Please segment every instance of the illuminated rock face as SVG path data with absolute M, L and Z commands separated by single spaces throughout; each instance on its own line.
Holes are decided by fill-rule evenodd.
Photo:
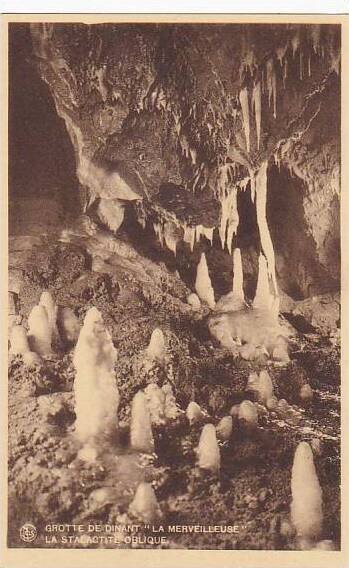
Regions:
M 295 452 L 292 470 L 291 485 L 292 496 L 291 509 L 291 520 L 296 529 L 298 538 L 311 541 L 317 539 L 321 536 L 323 518 L 322 501 L 322 490 L 317 475 L 314 463 L 312 450 L 310 446 L 307 442 L 301 442 L 297 447 Z
M 109 332 L 105 329 L 101 313 L 95 308 L 90 308 L 86 314 L 75 350 L 73 361 L 76 372 L 74 383 L 75 405 L 76 420 L 75 425 L 75 431 L 78 438 L 82 443 L 93 446 L 98 444 L 99 437 L 110 436 L 118 428 L 118 414 L 119 397 L 114 370 L 117 354 Z

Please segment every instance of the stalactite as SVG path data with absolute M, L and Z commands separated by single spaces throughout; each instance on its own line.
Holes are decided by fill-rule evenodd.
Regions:
M 246 143 L 246 147 L 248 154 L 250 151 L 250 124 L 249 109 L 248 90 L 246 86 L 245 88 L 241 90 L 239 96 L 242 112 L 243 125 L 244 129 Z
M 196 230 L 195 226 L 193 227 L 185 225 L 184 228 L 184 234 L 183 241 L 190 245 L 190 249 L 192 253 L 193 252 L 195 244 Z
M 277 91 L 277 84 L 275 68 L 273 59 L 270 58 L 267 62 L 266 66 L 267 76 L 267 81 L 268 103 L 270 107 L 273 100 L 273 115 L 275 119 L 276 117 Z
M 111 434 L 118 427 L 118 419 L 117 414 L 119 402 L 119 395 L 115 380 L 114 365 L 118 356 L 109 333 L 104 326 L 102 317 L 99 311 L 93 307 L 87 311 L 75 350 L 73 361 L 76 372 L 74 383 L 75 405 L 76 420 L 75 425 L 76 434 L 81 442 L 90 447 L 94 447 L 98 437 L 107 433 Z
M 163 227 L 163 237 L 166 245 L 168 249 L 172 251 L 176 257 L 176 253 L 178 238 L 176 234 L 176 228 L 173 223 L 169 222 L 166 222 Z
M 254 109 L 257 139 L 257 149 L 259 150 L 260 146 L 261 128 L 261 84 L 259 80 L 254 86 L 252 96 L 252 104 Z
M 211 281 L 209 274 L 208 269 L 205 253 L 202 253 L 197 269 L 197 274 L 196 278 L 195 287 L 197 293 L 200 299 L 208 305 L 212 309 L 214 309 L 215 305 L 214 291 L 212 286 Z
M 261 245 L 261 247 L 266 258 L 268 271 L 274 287 L 274 296 L 278 298 L 278 292 L 275 269 L 275 257 L 273 245 L 270 234 L 266 216 L 267 181 L 267 161 L 265 161 L 257 173 L 256 178 L 256 204 L 257 222 L 259 230 Z
M 301 48 L 299 51 L 299 75 L 301 81 L 303 78 L 303 53 Z
M 221 240 L 222 249 L 224 249 L 226 243 L 230 254 L 232 249 L 232 243 L 234 235 L 236 234 L 239 222 L 239 217 L 237 207 L 237 187 L 233 187 L 229 192 L 220 199 L 221 203 L 221 217 L 219 231 L 220 240 Z
M 316 55 L 319 53 L 320 49 L 320 43 L 321 29 L 320 25 L 311 25 L 309 28 L 313 50 Z
M 154 221 L 153 226 L 153 228 L 156 235 L 162 247 L 164 246 L 164 237 L 163 228 L 161 223 L 155 223 Z

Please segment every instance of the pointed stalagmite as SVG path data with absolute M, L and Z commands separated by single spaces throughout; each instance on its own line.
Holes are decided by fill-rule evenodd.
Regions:
M 177 404 L 175 397 L 173 393 L 172 387 L 169 383 L 165 383 L 162 387 L 162 390 L 165 396 L 165 403 L 164 408 L 165 418 L 171 420 L 176 419 L 182 412 L 182 411 Z
M 257 424 L 258 422 L 258 414 L 256 406 L 252 402 L 248 400 L 245 400 L 240 404 L 238 416 L 239 420 L 244 420 L 249 423 L 253 424 Z
M 216 434 L 216 430 L 213 424 L 206 424 L 203 428 L 201 434 L 198 447 L 198 464 L 201 469 L 207 470 L 216 473 L 220 470 L 220 452 L 217 440 Z
M 259 260 L 258 277 L 256 290 L 255 297 L 253 301 L 253 308 L 266 310 L 270 311 L 273 304 L 274 298 L 270 291 L 270 284 L 266 258 L 260 253 Z
M 132 402 L 130 436 L 131 447 L 135 450 L 146 453 L 153 453 L 154 449 L 154 440 L 151 425 L 151 419 L 145 395 L 140 389 L 135 395 Z
M 242 262 L 241 257 L 241 252 L 239 248 L 235 248 L 233 252 L 233 267 L 234 271 L 233 280 L 233 289 L 232 289 L 234 297 L 241 299 L 243 303 L 244 301 L 243 278 Z
M 39 304 L 45 307 L 47 313 L 48 319 L 49 324 L 51 329 L 52 339 L 56 342 L 59 338 L 57 327 L 57 313 L 58 309 L 56 304 L 50 292 L 46 290 L 42 292 L 40 299 Z
M 14 325 L 11 330 L 10 337 L 10 353 L 13 355 L 19 354 L 23 355 L 25 353 L 30 352 L 30 349 L 28 341 L 27 333 L 23 325 Z
M 321 536 L 323 519 L 322 502 L 322 491 L 315 468 L 311 446 L 306 442 L 302 442 L 297 446 L 294 458 L 292 470 L 291 485 L 292 496 L 291 509 L 291 520 L 296 529 L 299 538 L 311 541 L 317 539 Z
M 216 428 L 217 435 L 220 440 L 225 441 L 229 440 L 231 436 L 232 432 L 232 416 L 226 416 L 221 419 Z
M 187 300 L 188 304 L 195 310 L 200 310 L 201 306 L 201 303 L 199 298 L 196 293 L 192 293 L 188 295 Z
M 138 486 L 134 498 L 129 507 L 129 512 L 138 519 L 146 523 L 156 521 L 161 516 L 161 512 L 157 501 L 155 493 L 151 485 L 145 482 L 141 482 Z
M 188 419 L 188 420 L 191 425 L 199 421 L 203 417 L 203 413 L 200 406 L 194 401 L 191 401 L 188 405 L 187 409 L 186 410 L 186 415 Z
M 29 343 L 33 351 L 42 356 L 49 356 L 52 352 L 51 344 L 52 340 L 52 329 L 49 323 L 47 312 L 45 307 L 41 305 L 36 305 L 32 310 L 28 318 L 28 322 L 29 330 L 28 334 L 29 338 Z
M 273 384 L 271 379 L 267 371 L 263 370 L 260 373 L 259 378 L 258 393 L 260 402 L 264 403 L 264 404 L 270 399 L 273 397 Z
M 162 389 L 155 383 L 151 383 L 145 388 L 144 393 L 146 397 L 147 404 L 151 419 L 152 424 L 160 425 L 165 423 L 165 395 Z
M 22 356 L 24 365 L 29 369 L 34 369 L 41 366 L 43 362 L 42 361 L 41 357 L 36 353 L 31 351 L 26 351 Z
M 149 361 L 153 361 L 162 364 L 165 362 L 166 354 L 166 348 L 164 336 L 162 330 L 157 327 L 152 333 L 149 345 L 146 351 L 146 356 Z
M 74 386 L 76 419 L 75 426 L 76 434 L 80 441 L 93 447 L 99 436 L 109 435 L 118 427 L 118 418 L 117 414 L 119 401 L 119 395 L 115 380 L 114 365 L 118 356 L 109 333 L 105 328 L 101 314 L 96 308 L 92 308 L 87 311 L 75 350 L 73 361 L 76 371 Z
M 214 309 L 215 305 L 214 291 L 211 282 L 209 274 L 208 269 L 205 253 L 202 253 L 197 269 L 197 274 L 196 278 L 195 287 L 197 293 L 200 299 L 204 302 L 212 309 Z

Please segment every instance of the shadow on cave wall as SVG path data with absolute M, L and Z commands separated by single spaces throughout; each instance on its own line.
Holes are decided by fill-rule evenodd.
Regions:
M 53 231 L 79 211 L 79 201 L 78 182 L 75 172 L 76 165 L 73 147 L 63 121 L 57 114 L 53 99 L 47 85 L 41 79 L 36 71 L 28 24 L 16 24 L 9 27 L 9 204 L 9 230 L 11 234 L 22 233 L 36 233 Z
M 274 244 L 276 259 L 276 268 L 278 280 L 282 289 L 295 300 L 303 299 L 314 294 L 329 292 L 339 288 L 339 282 L 328 273 L 320 264 L 315 242 L 308 229 L 304 214 L 303 200 L 306 190 L 304 183 L 298 177 L 292 177 L 287 169 L 281 166 L 280 169 L 273 165 L 268 168 L 268 190 L 267 213 L 271 236 Z M 333 252 L 338 258 L 339 252 L 339 247 L 335 246 Z

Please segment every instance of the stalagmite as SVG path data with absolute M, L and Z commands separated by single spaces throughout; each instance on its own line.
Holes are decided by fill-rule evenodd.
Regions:
M 220 440 L 225 441 L 229 440 L 231 436 L 232 432 L 232 416 L 226 416 L 221 419 L 216 428 L 217 435 Z
M 274 296 L 278 298 L 278 292 L 275 269 L 275 257 L 273 245 L 271 238 L 267 221 L 266 212 L 267 182 L 267 162 L 265 161 L 257 173 L 256 178 L 256 204 L 257 222 L 260 236 L 261 246 L 267 262 L 268 272 L 271 278 L 274 288 Z
M 235 248 L 233 252 L 233 271 L 234 269 L 233 278 L 233 288 L 232 290 L 234 297 L 241 299 L 243 303 L 245 299 L 244 297 L 243 282 L 243 272 L 242 267 L 241 252 L 239 248 Z
M 40 305 L 36 305 L 32 310 L 28 318 L 28 322 L 29 330 L 28 334 L 29 338 L 29 343 L 33 351 L 37 352 L 40 356 L 48 356 L 53 353 L 51 348 L 52 336 L 52 331 L 49 322 L 47 312 L 44 306 Z
M 144 393 L 146 398 L 147 404 L 148 409 L 150 414 L 152 424 L 160 425 L 165 424 L 165 395 L 162 389 L 155 383 L 151 383 L 145 388 Z
M 149 345 L 146 350 L 146 357 L 148 361 L 155 362 L 161 365 L 164 364 L 166 357 L 166 348 L 165 339 L 162 330 L 157 327 L 152 333 Z
M 213 424 L 206 424 L 203 428 L 201 434 L 198 447 L 198 464 L 201 469 L 207 470 L 215 473 L 219 472 L 220 468 L 220 452 L 217 440 L 216 434 L 216 430 Z
M 267 371 L 262 370 L 260 373 L 259 378 L 258 392 L 259 394 L 259 400 L 265 404 L 267 401 L 273 397 L 273 384 L 271 379 Z
M 250 151 L 250 122 L 249 109 L 248 90 L 246 86 L 245 88 L 240 91 L 239 97 L 242 111 L 242 115 L 243 125 L 245 135 L 246 143 L 246 147 L 248 154 Z
M 191 401 L 188 405 L 187 409 L 186 410 L 186 415 L 188 419 L 188 420 L 191 425 L 201 420 L 204 416 L 200 406 L 194 401 Z
M 274 411 L 276 410 L 278 405 L 278 401 L 276 397 L 272 396 L 274 397 L 269 398 L 266 402 L 266 406 L 270 411 Z
M 307 442 L 301 442 L 297 447 L 294 458 L 292 470 L 291 487 L 292 494 L 291 513 L 291 520 L 296 529 L 299 538 L 311 541 L 317 539 L 321 536 L 323 519 L 322 502 L 322 490 L 317 475 L 314 463 L 311 447 Z
M 205 253 L 202 253 L 197 269 L 197 274 L 196 278 L 195 287 L 197 293 L 200 299 L 204 302 L 212 309 L 214 309 L 215 305 L 214 290 L 213 290 L 209 274 L 208 269 Z
M 150 483 L 142 482 L 138 485 L 134 498 L 129 507 L 129 512 L 138 519 L 146 523 L 153 522 L 160 518 L 161 514 L 160 508 L 157 501 L 155 493 Z
M 25 353 L 30 352 L 30 349 L 28 341 L 27 333 L 23 325 L 14 325 L 11 330 L 10 337 L 10 353 L 13 355 L 19 354 L 23 355 Z
M 58 308 L 50 292 L 46 290 L 42 292 L 40 299 L 39 304 L 45 307 L 47 314 L 52 336 L 52 340 L 56 342 L 59 341 L 59 335 L 57 327 L 57 316 Z
M 312 400 L 313 396 L 313 391 L 310 385 L 308 384 L 303 384 L 301 388 L 299 394 L 300 399 L 307 402 Z
M 244 400 L 240 405 L 239 407 L 239 411 L 238 416 L 239 420 L 244 420 L 249 423 L 253 424 L 257 424 L 258 422 L 258 414 L 256 406 L 252 402 L 248 400 Z
M 134 397 L 132 402 L 130 436 L 131 447 L 135 450 L 146 453 L 152 453 L 154 450 L 154 442 L 151 424 L 151 420 L 145 395 L 142 391 L 138 391 Z
M 270 291 L 270 287 L 269 276 L 267 266 L 267 262 L 263 254 L 260 254 L 259 259 L 258 277 L 256 291 L 255 296 L 253 302 L 253 308 L 258 309 L 271 310 L 273 304 L 274 298 Z
M 76 420 L 75 425 L 75 431 L 78 438 L 86 447 L 86 454 L 88 448 L 95 448 L 98 443 L 100 436 L 110 435 L 118 428 L 118 418 L 117 414 L 119 402 L 119 395 L 115 379 L 114 366 L 117 356 L 117 352 L 114 346 L 109 332 L 105 329 L 102 317 L 99 311 L 93 307 L 87 311 L 75 350 L 73 361 L 76 372 L 74 383 L 75 405 Z
M 176 419 L 179 415 L 183 413 L 183 412 L 179 407 L 176 402 L 175 397 L 173 393 L 172 387 L 169 383 L 165 383 L 162 387 L 162 390 L 165 396 L 164 410 L 165 418 L 171 420 Z
M 257 145 L 258 151 L 260 147 L 261 129 L 261 84 L 259 80 L 253 87 L 252 100 L 252 104 L 254 109 L 256 129 L 257 139 Z
M 29 369 L 33 369 L 41 366 L 43 362 L 41 358 L 37 353 L 30 351 L 26 351 L 22 356 L 24 365 Z
M 187 300 L 188 304 L 195 310 L 200 310 L 201 306 L 201 303 L 199 298 L 196 293 L 192 293 L 188 295 Z
M 241 309 L 245 307 L 245 301 L 243 287 L 243 273 L 242 268 L 241 253 L 240 249 L 236 248 L 233 252 L 233 282 L 232 291 L 227 294 L 221 297 L 217 303 L 216 308 L 217 311 L 236 311 Z
M 63 340 L 69 343 L 76 343 L 78 339 L 80 331 L 80 324 L 78 319 L 71 308 L 65 307 L 58 311 L 58 326 Z

